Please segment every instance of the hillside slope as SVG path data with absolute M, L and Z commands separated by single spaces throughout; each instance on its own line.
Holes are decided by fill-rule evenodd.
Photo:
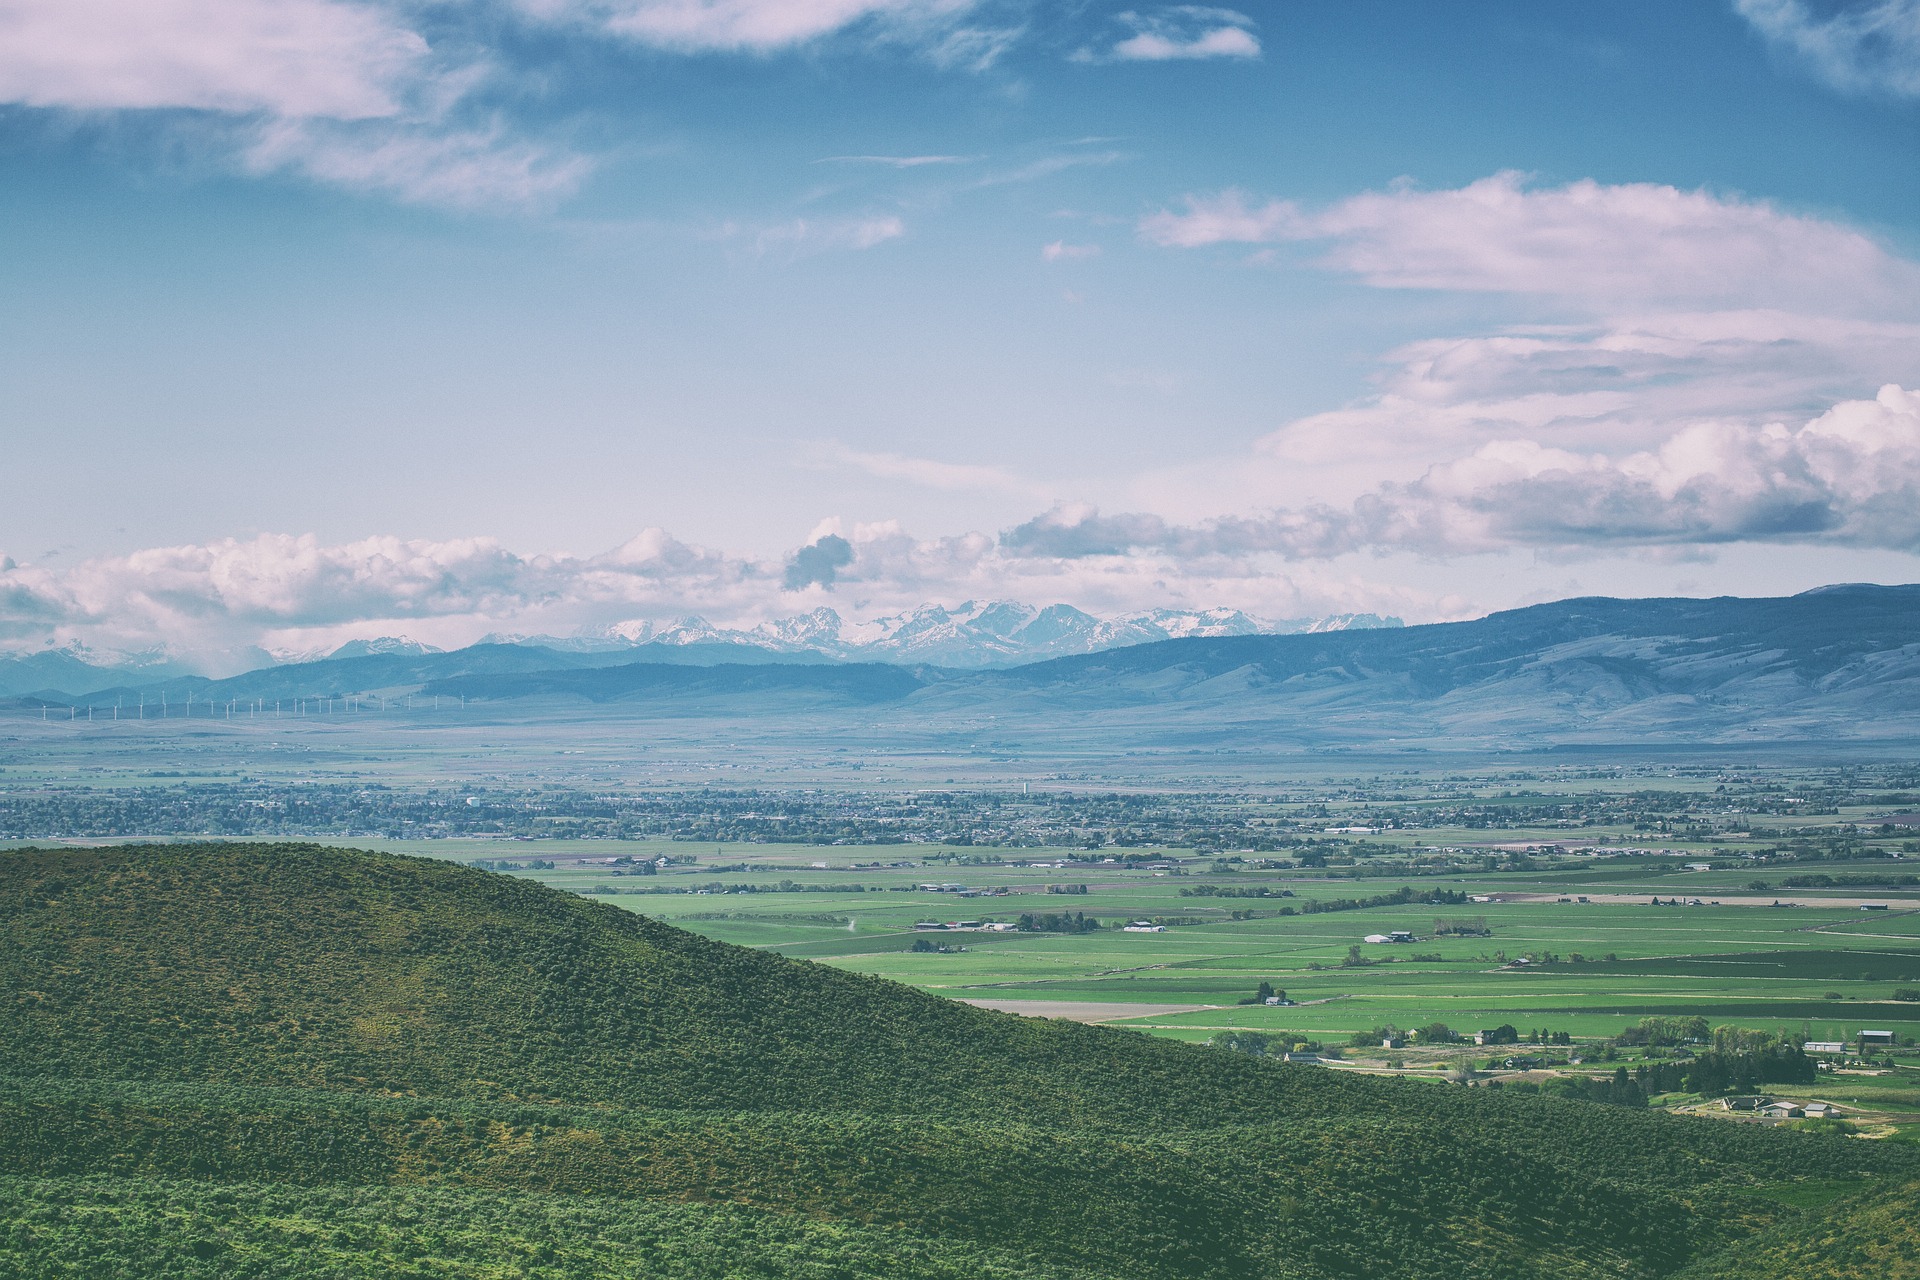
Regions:
M 214 845 L 0 853 L 0 1273 L 141 1275 L 154 1238 L 186 1242 L 189 1275 L 231 1275 L 234 1258 L 275 1259 L 308 1232 L 339 1254 L 329 1270 L 258 1270 L 261 1275 L 503 1275 L 521 1245 L 556 1268 L 527 1275 L 1272 1276 L 1661 1277 L 1795 1216 L 1744 1189 L 1797 1178 L 1920 1177 L 1910 1148 L 1293 1067 L 1120 1031 L 981 1011 L 875 979 L 718 943 L 537 885 L 440 863 L 305 846 Z M 658 1265 L 609 1258 L 596 1235 L 651 1240 Z M 461 1221 L 501 1223 L 496 1255 Z M 110 1227 L 122 1212 L 154 1232 Z

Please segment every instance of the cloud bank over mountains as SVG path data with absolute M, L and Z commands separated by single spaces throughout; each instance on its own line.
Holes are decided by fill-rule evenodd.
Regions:
M 802 547 L 773 559 L 690 545 L 654 528 L 607 552 L 585 556 L 519 554 L 488 538 L 435 541 L 377 537 L 337 546 L 290 534 L 146 550 L 57 569 L 0 558 L 0 637 L 19 649 L 70 639 L 105 647 L 312 648 L 354 637 L 404 632 L 447 645 L 499 631 L 566 633 L 695 613 L 746 626 L 831 602 L 865 618 L 937 601 L 1007 598 L 1038 604 L 1064 600 L 1103 609 L 1223 605 L 1282 617 L 1385 611 L 1425 618 L 1458 614 L 1462 603 L 1333 572 L 1327 560 L 1356 551 L 1406 551 L 1436 558 L 1513 547 L 1692 546 L 1731 542 L 1840 545 L 1920 552 L 1920 395 L 1889 386 L 1876 399 L 1844 402 L 1801 426 L 1705 424 L 1681 430 L 1660 448 L 1608 459 L 1515 440 L 1489 443 L 1406 484 L 1384 484 L 1354 502 L 1180 524 L 1146 512 L 1103 515 L 1090 507 L 1059 507 L 998 533 L 920 539 L 893 522 L 844 527 L 830 520 Z

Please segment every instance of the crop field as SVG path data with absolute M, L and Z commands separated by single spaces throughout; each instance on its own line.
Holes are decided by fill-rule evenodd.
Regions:
M 1210 871 L 1205 862 L 1164 850 L 1165 870 L 1066 862 L 1064 850 L 1028 850 L 997 865 L 929 864 L 922 849 L 697 846 L 665 841 L 596 842 L 589 855 L 576 843 L 464 841 L 340 841 L 461 861 L 486 863 L 728 941 L 897 980 L 956 999 L 1095 1006 L 1083 1015 L 1177 1038 L 1204 1039 L 1221 1030 L 1291 1031 L 1341 1039 L 1379 1026 L 1416 1027 L 1439 1021 L 1462 1033 L 1503 1024 L 1603 1038 L 1646 1016 L 1683 1016 L 1795 1031 L 1815 1040 L 1850 1039 L 1865 1027 L 1920 1037 L 1920 1003 L 1895 996 L 1920 984 L 1920 896 L 1880 895 L 1887 910 L 1861 911 L 1858 891 L 1820 890 L 1757 896 L 1741 887 L 1745 872 L 1678 872 L 1656 860 L 1545 872 L 1363 880 L 1296 871 Z M 1099 921 L 1089 932 L 914 929 L 917 923 L 1004 923 L 1061 914 Z M 1392 894 L 1402 886 L 1492 902 L 1410 903 L 1314 911 L 1311 906 Z M 644 878 L 614 867 L 614 859 L 687 858 Z M 1263 981 L 1285 991 L 1293 1006 L 1240 1005 Z M 1134 933 L 1114 927 L 1132 920 L 1163 921 L 1163 931 Z M 1485 928 L 1487 936 L 1435 936 L 1446 924 Z M 1364 938 L 1401 931 L 1414 936 L 1409 944 L 1368 944 Z

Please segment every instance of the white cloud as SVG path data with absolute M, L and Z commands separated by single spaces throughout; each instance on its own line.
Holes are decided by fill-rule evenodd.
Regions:
M 743 243 L 756 255 L 784 254 L 794 256 L 827 251 L 856 251 L 872 248 L 905 235 L 906 227 L 902 219 L 894 215 L 869 215 L 849 218 L 797 218 L 784 222 L 756 227 L 737 223 L 722 224 L 713 234 L 716 239 Z
M 1102 249 L 1097 245 L 1071 243 L 1063 240 L 1056 240 L 1045 245 L 1042 250 L 1042 259 L 1049 262 L 1079 260 L 1098 256 Z
M 23 649 L 75 640 L 104 649 L 146 650 L 163 643 L 187 654 L 229 651 L 251 645 L 278 652 L 326 650 L 349 638 L 403 634 L 447 647 L 469 643 L 490 632 L 563 634 L 646 620 L 665 622 L 695 613 L 726 626 L 746 626 L 829 602 L 852 618 L 896 613 L 930 601 L 1007 598 L 1042 604 L 1064 601 L 1097 611 L 1222 604 L 1284 617 L 1373 610 L 1406 613 L 1458 612 L 1459 602 L 1343 574 L 1227 560 L 1202 568 L 1151 554 L 1109 558 L 1010 556 L 984 532 L 920 540 L 892 521 L 851 525 L 831 519 L 790 554 L 765 558 L 731 555 L 686 544 L 655 528 L 606 553 L 589 557 L 520 555 L 490 539 L 412 540 L 384 537 L 337 545 L 286 535 L 148 550 L 54 569 L 0 558 L 0 637 Z
M 918 486 L 950 492 L 997 492 L 1044 498 L 1042 487 L 1001 467 L 953 463 L 892 453 L 857 451 L 836 443 L 817 449 L 813 464 L 848 467 L 882 479 L 899 480 Z
M 0 0 L 0 100 L 48 110 L 170 113 L 180 137 L 214 149 L 243 172 L 289 172 L 318 182 L 428 203 L 471 206 L 528 204 L 572 190 L 591 167 L 586 159 L 520 135 L 496 118 L 477 117 L 470 97 L 498 74 L 482 53 L 438 53 L 395 7 L 324 0 Z
M 1920 0 L 1872 0 L 1843 4 L 1817 15 L 1801 0 L 1734 0 L 1734 9 L 1768 40 L 1803 61 L 1819 79 L 1836 89 L 1851 93 L 1879 92 L 1904 97 L 1920 96 Z
M 514 138 L 503 126 L 447 131 L 369 122 L 340 125 L 309 121 L 274 121 L 257 130 L 243 152 L 244 165 L 255 172 L 291 171 L 334 186 L 393 195 L 409 202 L 461 207 L 529 206 L 573 191 L 594 166 L 588 158 Z
M 611 33 L 666 50 L 691 53 L 724 52 L 765 54 L 811 42 L 861 24 L 876 24 L 889 30 L 932 30 L 945 37 L 954 20 L 972 7 L 971 0 L 583 0 L 521 0 L 521 8 L 542 17 L 589 21 Z
M 884 155 L 850 155 L 825 157 L 815 163 L 852 163 L 873 164 L 903 169 L 934 165 L 968 164 L 974 158 L 954 155 L 931 154 L 927 155 L 896 156 Z
M 1163 211 L 1142 221 L 1139 232 L 1153 244 L 1183 248 L 1223 244 L 1328 243 L 1320 263 L 1379 287 L 1558 295 L 1612 303 L 1738 301 L 1740 306 L 1809 306 L 1848 313 L 1907 308 L 1920 293 L 1920 267 L 1895 256 L 1857 230 L 1827 220 L 1783 212 L 1770 204 L 1653 184 L 1604 185 L 1587 179 L 1556 188 L 1531 188 L 1523 175 L 1507 171 L 1454 190 L 1425 191 L 1407 187 L 1355 196 L 1315 212 L 1281 199 L 1254 205 L 1240 192 L 1188 197 L 1182 212 Z
M 1168 7 L 1149 13 L 1127 11 L 1116 18 L 1132 32 L 1102 53 L 1085 50 L 1074 56 L 1081 61 L 1162 61 L 1220 59 L 1257 59 L 1262 51 L 1250 17 L 1233 10 L 1202 6 L 1185 5 Z
M 1468 451 L 1484 440 L 1522 435 L 1581 451 L 1655 448 L 1682 424 L 1708 421 L 1751 422 L 1831 400 L 1889 376 L 1920 382 L 1920 324 L 1799 315 L 1774 311 L 1652 313 L 1587 324 L 1517 328 L 1495 334 L 1420 340 L 1392 353 L 1377 393 L 1356 404 L 1295 420 L 1256 442 L 1255 455 L 1282 471 L 1310 469 L 1313 486 L 1352 494 L 1381 477 L 1407 479 L 1434 460 Z
M 964 27 L 973 0 L 506 0 L 467 6 L 425 5 L 399 0 L 0 0 L 0 101 L 53 112 L 161 112 L 176 136 L 247 173 L 286 172 L 320 182 L 414 201 L 458 206 L 525 205 L 570 192 L 592 168 L 591 160 L 543 138 L 501 110 L 520 89 L 512 43 L 499 29 L 503 18 L 542 20 L 578 39 L 640 43 L 675 52 L 768 54 L 859 27 L 880 43 L 910 46 L 940 65 L 985 67 L 1018 32 Z M 959 161 L 958 157 L 872 157 L 905 167 Z M 885 239 L 899 230 L 871 220 L 860 233 Z
M 429 54 L 425 39 L 375 7 L 324 0 L 0 0 L 0 100 L 32 106 L 93 110 L 181 108 L 305 118 L 361 119 L 396 115 Z
M 1148 552 L 1189 560 L 1275 555 L 1287 559 L 1325 559 L 1359 551 L 1409 551 L 1440 557 L 1524 547 L 1589 549 L 1617 545 L 1698 546 L 1735 542 L 1810 544 L 1920 552 L 1920 395 L 1889 384 L 1873 401 L 1844 401 L 1797 429 L 1780 424 L 1699 423 L 1676 430 L 1654 448 L 1618 455 L 1576 452 L 1521 435 L 1489 440 L 1470 453 L 1428 467 L 1415 480 L 1377 485 L 1346 507 L 1314 502 L 1252 516 L 1224 516 L 1184 525 L 1144 512 L 1106 516 L 1087 506 L 1060 506 L 1003 534 L 1001 544 L 1010 554 L 1046 558 L 1113 557 Z

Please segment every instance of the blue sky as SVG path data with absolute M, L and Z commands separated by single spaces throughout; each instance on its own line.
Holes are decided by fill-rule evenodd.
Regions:
M 292 647 L 399 631 L 453 644 L 492 630 L 557 631 L 690 613 L 741 623 L 830 605 L 851 617 L 994 596 L 1098 611 L 1226 605 L 1277 618 L 1374 609 L 1424 621 L 1574 593 L 1776 593 L 1841 579 L 1920 578 L 1920 377 L 1920 3 L 1851 3 L 1036 5 L 996 0 L 521 0 L 452 4 L 274 0 L 0 0 L 0 429 L 11 492 L 0 514 L 0 643 Z M 843 538 L 819 572 L 790 573 L 803 545 Z

